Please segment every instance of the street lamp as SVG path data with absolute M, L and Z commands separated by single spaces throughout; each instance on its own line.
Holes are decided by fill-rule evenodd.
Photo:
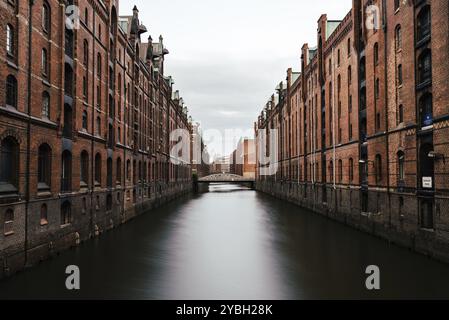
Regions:
M 375 162 L 371 160 L 365 160 L 361 159 L 363 160 L 359 160 L 359 163 L 362 164 L 367 164 L 372 163 L 374 166 Z
M 434 161 L 442 159 L 444 164 L 445 164 L 445 155 L 440 153 L 434 152 L 436 151 L 431 151 L 430 153 L 429 151 L 428 158 L 433 159 L 434 159 Z

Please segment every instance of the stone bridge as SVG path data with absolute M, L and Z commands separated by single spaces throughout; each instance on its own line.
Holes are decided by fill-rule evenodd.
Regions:
M 204 177 L 198 179 L 198 183 L 249 183 L 254 184 L 255 180 L 251 178 L 244 177 L 239 175 L 232 174 L 228 174 L 224 173 L 226 174 L 215 174 Z

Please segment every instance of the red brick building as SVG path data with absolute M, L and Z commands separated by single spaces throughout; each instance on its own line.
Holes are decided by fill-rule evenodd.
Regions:
M 230 173 L 242 176 L 246 178 L 254 179 L 256 170 L 255 143 L 255 139 L 242 138 L 239 142 L 236 150 L 234 150 L 230 157 Z
M 41 0 L 32 1 L 2 0 L 0 10 L 0 29 L 3 35 L 0 40 L 0 123 L 0 277 L 45 258 L 126 221 L 140 213 L 189 190 L 191 186 L 191 169 L 189 163 L 174 166 L 170 160 L 170 132 L 176 128 L 191 130 L 187 112 L 178 95 L 174 95 L 172 79 L 164 75 L 164 57 L 168 53 L 161 36 L 156 44 L 149 36 L 148 42 L 141 39 L 147 30 L 139 21 L 139 13 L 136 7 L 130 16 L 118 17 L 119 0 L 77 1 Z M 74 26 L 66 21 L 75 12 L 72 8 L 79 8 L 79 25 Z
M 275 176 L 261 176 L 259 164 L 257 170 L 258 188 L 292 201 L 350 225 L 449 262 L 449 215 L 449 192 L 448 168 L 449 148 L 449 3 L 443 0 L 373 1 L 354 0 L 352 9 L 342 20 L 334 21 L 323 15 L 318 19 L 317 46 L 312 48 L 307 43 L 302 46 L 300 73 L 288 70 L 286 80 L 279 85 L 276 93 L 267 103 L 256 124 L 256 136 L 274 129 L 278 130 L 278 151 L 279 170 Z

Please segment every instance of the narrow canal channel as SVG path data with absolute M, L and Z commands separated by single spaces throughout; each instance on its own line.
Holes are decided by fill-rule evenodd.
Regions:
M 449 266 L 410 252 L 317 215 L 251 190 L 236 186 L 217 185 L 209 187 L 211 192 L 182 199 L 144 215 L 113 231 L 26 271 L 0 282 L 0 298 L 67 298 L 88 299 L 92 298 L 155 299 L 284 299 L 339 298 L 449 298 Z M 65 268 L 69 265 L 78 265 L 81 272 L 81 291 L 72 292 L 65 289 Z M 370 265 L 378 265 L 381 272 L 381 291 L 369 292 L 365 286 L 365 268 Z

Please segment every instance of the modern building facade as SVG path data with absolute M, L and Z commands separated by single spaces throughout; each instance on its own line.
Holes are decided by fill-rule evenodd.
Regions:
M 139 13 L 136 7 L 130 16 L 118 16 L 119 0 L 74 1 L 48 0 L 25 1 L 2 0 L 0 8 L 0 61 L 0 141 L 0 278 L 125 222 L 138 214 L 191 189 L 191 168 L 189 163 L 174 165 L 170 160 L 170 132 L 175 128 L 191 130 L 186 110 L 178 94 L 174 94 L 172 78 L 164 75 L 164 57 L 168 53 L 161 36 L 157 42 L 141 40 L 147 30 L 139 21 Z
M 277 152 L 279 169 L 276 175 L 262 177 L 259 163 L 262 150 L 258 149 L 257 188 L 261 190 L 294 202 L 347 224 L 445 261 L 449 261 L 449 163 L 449 43 L 449 2 L 442 0 L 389 1 L 383 0 L 354 0 L 351 11 L 340 21 L 328 20 L 325 14 L 318 19 L 317 47 L 302 46 L 301 65 L 299 73 L 288 70 L 286 80 L 279 85 L 276 92 L 265 106 L 256 123 L 256 136 L 278 130 L 278 150 L 270 150 L 268 142 L 266 153 Z

